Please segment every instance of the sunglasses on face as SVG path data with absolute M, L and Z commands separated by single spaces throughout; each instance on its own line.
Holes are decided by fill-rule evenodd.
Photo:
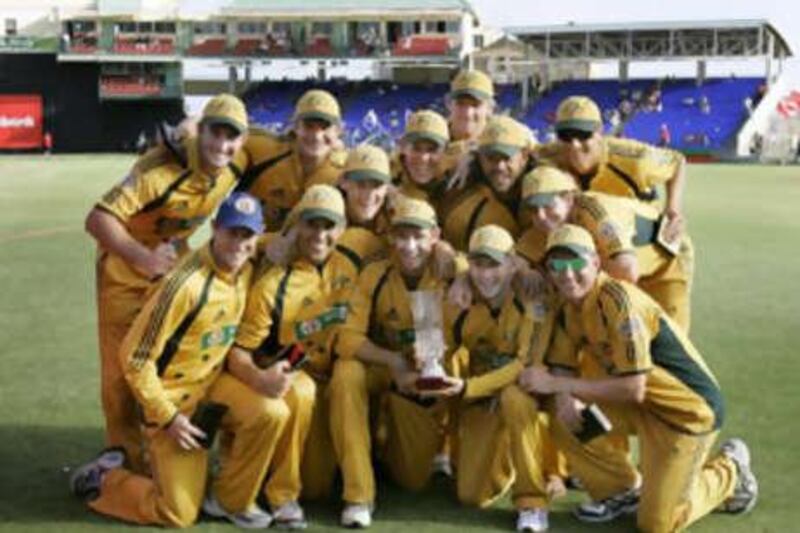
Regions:
M 558 131 L 557 134 L 558 139 L 563 142 L 568 143 L 572 142 L 573 140 L 577 140 L 581 142 L 584 142 L 591 138 L 595 133 L 582 130 L 572 129 L 564 129 Z
M 580 271 L 588 265 L 588 261 L 582 257 L 574 257 L 576 258 L 562 259 L 552 258 L 547 263 L 550 270 L 555 273 L 563 273 L 569 270 L 576 272 Z

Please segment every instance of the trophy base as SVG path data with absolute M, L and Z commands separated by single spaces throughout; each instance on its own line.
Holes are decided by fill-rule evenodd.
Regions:
M 416 382 L 415 385 L 418 390 L 438 390 L 446 388 L 450 385 L 443 377 L 439 376 L 431 376 L 429 377 L 419 377 Z

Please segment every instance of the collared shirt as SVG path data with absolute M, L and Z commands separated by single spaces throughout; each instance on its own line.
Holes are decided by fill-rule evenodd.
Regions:
M 579 307 L 565 302 L 556 314 L 556 324 L 552 344 L 546 356 L 546 363 L 551 366 L 579 370 L 578 354 L 583 351 L 593 357 L 609 376 L 623 376 L 642 373 L 646 374 L 646 388 L 643 408 L 676 430 L 692 434 L 702 434 L 719 429 L 723 423 L 724 411 L 721 392 L 715 378 L 699 353 L 679 327 L 674 324 L 657 303 L 636 287 L 626 282 L 613 279 L 601 272 L 594 286 Z
M 360 276 L 357 286 L 351 296 L 348 319 L 341 329 L 335 350 L 338 357 L 345 358 L 354 358 L 358 350 L 367 339 L 385 349 L 400 351 L 413 363 L 413 347 L 415 339 L 414 319 L 411 306 L 411 291 L 435 291 L 442 300 L 448 283 L 433 276 L 430 264 L 425 270 L 416 287 L 408 287 L 399 267 L 392 258 L 369 265 Z
M 163 427 L 169 423 L 178 412 L 189 414 L 202 398 L 221 371 L 225 356 L 234 340 L 238 324 L 243 313 L 251 275 L 251 267 L 248 263 L 236 276 L 223 271 L 215 264 L 209 244 L 188 255 L 159 285 L 133 323 L 120 348 L 119 357 L 126 378 L 143 411 L 145 422 Z
M 552 322 L 540 309 L 530 304 L 526 305 L 509 289 L 500 309 L 493 310 L 484 301 L 478 301 L 465 310 L 448 304 L 445 309 L 445 336 L 450 353 L 451 371 L 465 380 L 464 398 L 468 400 L 491 396 L 499 392 L 506 386 L 515 382 L 524 366 L 534 361 L 541 361 L 549 332 L 545 331 Z
M 280 136 L 256 129 L 252 129 L 243 148 L 248 157 L 247 168 L 237 190 L 249 192 L 261 200 L 265 208 L 265 222 L 269 230 L 279 230 L 289 212 L 299 201 L 306 189 L 313 185 L 322 184 L 335 186 L 344 170 L 347 154 L 345 150 L 332 150 L 324 161 L 309 173 L 305 174 L 297 149 L 295 140 L 289 136 Z
M 236 345 L 253 353 L 258 358 L 269 358 L 277 354 L 283 347 L 298 343 L 302 345 L 308 358 L 306 369 L 315 376 L 323 376 L 329 374 L 331 362 L 330 348 L 336 328 L 344 322 L 349 313 L 349 297 L 363 266 L 362 261 L 351 248 L 345 253 L 337 247 L 320 268 L 301 258 L 291 263 L 288 267 L 274 266 L 269 269 L 256 280 L 249 294 L 247 307 L 236 338 Z
M 633 140 L 604 137 L 601 162 L 595 174 L 580 179 L 582 189 L 618 196 L 634 198 L 649 204 L 658 205 L 657 187 L 672 179 L 679 167 L 685 160 L 683 155 L 671 149 L 661 148 Z M 562 158 L 562 151 L 558 142 L 538 146 L 533 153 L 539 163 L 557 166 L 569 171 Z

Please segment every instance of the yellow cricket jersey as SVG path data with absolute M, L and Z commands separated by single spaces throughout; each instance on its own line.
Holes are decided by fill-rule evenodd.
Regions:
M 408 287 L 399 268 L 391 258 L 368 265 L 361 275 L 350 299 L 350 310 L 347 320 L 340 330 L 335 348 L 337 356 L 343 358 L 354 358 L 358 350 L 367 339 L 385 349 L 400 351 L 413 363 L 413 346 L 415 339 L 414 324 L 410 301 L 411 290 L 426 291 L 440 291 L 443 297 L 448 282 L 439 279 L 433 275 L 431 267 L 426 268 L 424 274 L 415 287 Z
M 162 427 L 167 426 L 178 412 L 189 414 L 204 396 L 221 371 L 226 354 L 234 340 L 238 324 L 243 312 L 251 276 L 251 266 L 247 265 L 242 271 L 235 275 L 220 270 L 215 264 L 208 244 L 188 255 L 158 286 L 134 321 L 121 346 L 119 356 L 125 376 L 143 411 L 145 423 Z
M 442 206 L 441 225 L 443 238 L 457 250 L 465 252 L 468 248 L 469 239 L 474 230 L 488 224 L 494 224 L 506 229 L 514 238 L 520 234 L 520 226 L 517 221 L 514 210 L 498 199 L 496 195 L 489 186 L 483 183 L 475 183 L 457 195 L 453 199 Z
M 620 196 L 635 198 L 646 203 L 655 203 L 658 198 L 657 187 L 672 179 L 678 169 L 685 161 L 684 156 L 677 151 L 657 147 L 634 140 L 604 137 L 602 159 L 597 171 L 594 175 L 580 178 L 582 189 Z M 560 146 L 557 142 L 537 146 L 533 153 L 539 163 L 554 165 L 568 170 L 562 160 Z
M 642 407 L 676 430 L 692 434 L 702 434 L 719 429 L 723 423 L 724 407 L 719 385 L 696 348 L 664 312 L 659 305 L 634 285 L 614 279 L 601 272 L 594 287 L 579 307 L 565 303 L 557 313 L 556 324 L 552 343 L 546 355 L 546 363 L 551 366 L 568 368 L 575 371 L 579 369 L 578 353 L 582 351 L 593 357 L 609 376 L 622 376 L 639 373 L 647 373 L 645 400 Z
M 306 369 L 315 376 L 325 376 L 329 373 L 331 364 L 331 343 L 337 326 L 344 322 L 349 313 L 348 302 L 350 294 L 364 265 L 365 257 L 358 255 L 365 250 L 339 245 L 320 269 L 304 259 L 297 259 L 287 267 L 273 266 L 256 280 L 249 294 L 247 307 L 236 337 L 236 345 L 251 352 L 257 357 L 268 358 L 278 353 L 284 346 L 301 343 L 308 358 Z
M 534 361 L 541 362 L 549 337 L 547 329 L 552 324 L 542 306 L 526 305 L 510 289 L 500 308 L 494 310 L 484 302 L 476 303 L 466 310 L 450 305 L 445 306 L 445 336 L 454 372 L 465 380 L 464 398 L 468 400 L 491 396 L 515 381 L 524 366 Z
M 265 220 L 268 229 L 275 230 L 280 229 L 289 212 L 300 200 L 305 190 L 312 185 L 321 184 L 336 186 L 345 166 L 347 154 L 344 150 L 333 150 L 326 160 L 316 168 L 309 175 L 305 175 L 297 150 L 295 140 L 290 136 L 281 136 L 257 129 L 251 129 L 244 147 L 248 160 L 247 168 L 236 190 L 248 192 L 261 200 L 264 206 Z
M 215 175 L 206 174 L 201 168 L 198 141 L 195 137 L 185 140 L 185 157 L 176 154 L 168 155 L 151 151 L 144 155 L 125 180 L 108 191 L 95 206 L 111 214 L 122 222 L 135 240 L 152 249 L 162 242 L 175 241 L 179 251 L 185 251 L 185 246 L 181 245 L 213 212 L 234 187 L 240 174 L 236 165 L 232 164 Z M 104 270 L 110 281 L 128 285 L 149 285 L 148 281 L 116 255 L 99 250 Z
M 651 206 L 635 200 L 598 193 L 589 192 L 577 195 L 569 222 L 584 227 L 592 235 L 602 260 L 608 260 L 620 253 L 634 253 L 637 258 L 640 276 L 645 277 L 656 272 L 674 258 L 656 244 L 659 215 L 658 211 Z M 547 234 L 535 227 L 529 227 L 517 241 L 516 250 L 531 266 L 540 265 L 546 251 Z

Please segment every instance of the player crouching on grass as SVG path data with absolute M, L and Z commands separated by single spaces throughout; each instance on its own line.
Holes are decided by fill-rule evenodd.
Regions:
M 223 202 L 213 224 L 213 234 L 209 244 L 190 254 L 158 287 L 135 320 L 122 345 L 119 356 L 124 374 L 141 408 L 153 475 L 147 478 L 125 469 L 126 457 L 122 448 L 108 449 L 74 473 L 70 481 L 71 490 L 97 512 L 137 524 L 186 527 L 194 523 L 201 507 L 211 516 L 224 517 L 244 528 L 268 527 L 272 517 L 254 505 L 273 450 L 265 444 L 284 427 L 290 414 L 273 400 L 262 397 L 222 369 L 244 309 L 251 276 L 249 261 L 255 249 L 257 236 L 263 229 L 263 215 L 258 201 L 250 195 L 236 192 Z M 222 446 L 222 468 L 211 484 L 205 501 L 208 467 L 208 452 L 216 425 L 206 416 L 215 412 L 220 429 L 234 436 L 229 446 Z
M 459 500 L 464 503 L 487 507 L 511 487 L 513 503 L 518 512 L 517 531 L 544 532 L 548 527 L 548 503 L 547 484 L 543 468 L 543 431 L 548 431 L 540 416 L 536 401 L 516 385 L 517 377 L 532 357 L 542 359 L 545 317 L 536 315 L 533 306 L 521 300 L 512 287 L 515 270 L 513 237 L 505 230 L 492 224 L 477 229 L 470 238 L 468 276 L 476 296 L 475 302 L 466 310 L 451 305 L 445 308 L 445 327 L 447 343 L 450 348 L 454 377 L 446 377 L 447 387 L 437 391 L 423 392 L 423 397 L 458 397 L 457 486 Z
M 573 470 L 592 497 L 626 504 L 602 508 L 636 510 L 636 486 L 620 489 L 620 475 L 602 455 L 581 444 L 569 430 L 580 431 L 582 402 L 596 403 L 612 422 L 612 432 L 638 436 L 642 477 L 636 524 L 643 532 L 678 532 L 716 509 L 738 514 L 751 510 L 757 501 L 758 485 L 750 467 L 750 453 L 745 443 L 737 438 L 723 442 L 720 453 L 709 459 L 709 452 L 720 430 L 724 413 L 720 388 L 698 351 L 682 331 L 652 299 L 634 285 L 611 278 L 600 269 L 600 261 L 591 235 L 581 227 L 567 224 L 548 236 L 546 260 L 548 274 L 565 302 L 557 312 L 556 330 L 545 360 L 550 369 L 534 366 L 523 370 L 518 383 L 531 394 L 554 394 L 560 423 L 553 424 L 554 436 Z M 578 354 L 593 358 L 605 372 L 597 379 L 581 378 Z M 582 516 L 589 521 L 602 517 Z

